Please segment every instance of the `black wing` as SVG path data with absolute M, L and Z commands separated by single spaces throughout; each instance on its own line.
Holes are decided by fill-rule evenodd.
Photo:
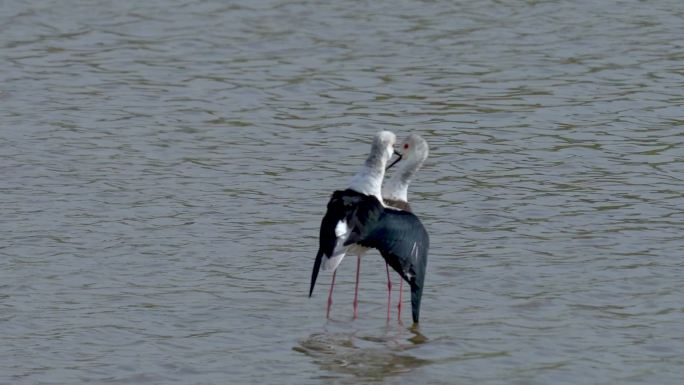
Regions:
M 372 227 L 368 226 L 358 239 L 351 237 L 347 242 L 378 249 L 386 262 L 410 284 L 412 296 L 412 313 L 414 322 L 418 322 L 429 247 L 429 236 L 424 226 L 416 216 L 409 212 L 385 208 L 379 219 Z
M 365 227 L 367 223 L 380 216 L 382 212 L 382 204 L 374 197 L 359 193 L 353 190 L 348 189 L 343 191 L 335 191 L 327 205 L 327 211 L 322 220 L 320 229 L 319 240 L 319 249 L 314 264 L 312 272 L 309 296 L 311 296 L 319 272 L 323 257 L 329 257 L 332 255 L 337 242 L 337 237 L 335 233 L 335 228 L 340 220 L 346 220 L 348 227 L 352 229 L 352 233 L 349 237 L 358 237 Z

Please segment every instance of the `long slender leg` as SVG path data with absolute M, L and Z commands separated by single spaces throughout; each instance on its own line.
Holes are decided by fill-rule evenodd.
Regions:
M 391 293 L 392 285 L 389 270 L 388 264 L 386 262 L 387 277 L 388 297 L 387 317 L 387 321 L 391 320 L 390 319 L 391 296 Z
M 403 280 L 400 276 L 399 300 L 398 306 L 398 319 L 401 324 L 401 318 L 402 300 L 403 284 Z
M 326 317 L 330 319 L 330 315 L 331 307 L 333 302 L 332 299 L 332 295 L 335 281 L 336 273 L 336 269 L 333 273 L 333 275 L 329 291 L 329 295 L 327 304 L 327 308 Z
M 355 293 L 353 305 L 354 309 L 354 313 L 353 317 L 354 319 L 358 318 L 358 293 L 359 281 L 360 265 L 361 257 L 359 254 L 357 257 L 357 267 L 356 276 Z

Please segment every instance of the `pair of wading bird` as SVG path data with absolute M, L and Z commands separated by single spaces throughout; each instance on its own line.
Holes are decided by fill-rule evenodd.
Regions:
M 376 248 L 385 260 L 388 280 L 388 319 L 390 318 L 391 292 L 390 266 L 401 276 L 398 309 L 398 317 L 401 322 L 401 295 L 404 279 L 410 285 L 411 293 L 412 316 L 414 323 L 418 323 L 429 244 L 428 234 L 421 222 L 411 211 L 407 201 L 407 192 L 410 181 L 428 156 L 428 144 L 420 136 L 412 134 L 402 144 L 399 152 L 394 149 L 396 138 L 392 132 L 382 131 L 375 135 L 369 155 L 361 169 L 352 179 L 348 189 L 334 192 L 327 206 L 327 211 L 320 226 L 319 247 L 313 268 L 309 296 L 311 296 L 320 268 L 333 271 L 327 306 L 327 315 L 329 319 L 332 302 L 332 295 L 337 268 L 346 254 L 355 254 L 357 258 L 356 280 L 354 302 L 354 318 L 358 317 L 358 294 L 360 258 L 370 248 Z M 386 168 L 388 169 L 401 161 L 399 169 L 383 184 L 386 166 L 393 154 L 399 157 Z

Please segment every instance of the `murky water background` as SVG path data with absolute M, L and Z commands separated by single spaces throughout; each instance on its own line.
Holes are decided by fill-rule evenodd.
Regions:
M 199 384 L 407 384 L 680 384 L 684 375 L 684 212 L 684 45 L 684 4 L 680 1 L 378 1 L 317 2 L 270 0 L 235 3 L 161 0 L 152 2 L 58 1 L 5 2 L 0 8 L 0 384 L 158 383 Z M 377 252 L 363 259 L 360 319 L 352 322 L 353 258 L 341 264 L 332 321 L 324 319 L 328 274 L 323 275 L 312 300 L 306 297 L 320 219 L 331 191 L 344 187 L 368 152 L 371 135 L 380 129 L 420 133 L 431 143 L 431 157 L 411 188 L 411 203 L 431 234 L 432 244 L 420 331 L 409 330 L 409 311 L 404 312 L 405 325 L 385 321 L 385 271 Z

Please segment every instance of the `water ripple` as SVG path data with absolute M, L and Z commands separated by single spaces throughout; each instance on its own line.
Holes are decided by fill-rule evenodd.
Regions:
M 684 8 L 675 0 L 649 2 L 430 2 L 420 1 L 321 3 L 263 0 L 233 4 L 201 0 L 166 0 L 153 2 L 10 2 L 0 12 L 0 46 L 5 60 L 1 77 L 0 204 L 0 324 L 5 332 L 0 352 L 0 383 L 288 383 L 477 383 L 496 384 L 597 383 L 680 383 L 683 376 L 681 274 L 684 169 L 681 107 L 682 71 L 681 21 Z M 363 260 L 360 320 L 351 322 L 353 263 L 340 266 L 332 322 L 324 320 L 326 274 L 312 300 L 305 295 L 321 217 L 331 190 L 343 188 L 365 155 L 373 131 L 418 132 L 429 141 L 432 155 L 410 189 L 412 205 L 431 233 L 430 263 L 420 331 L 385 322 L 385 268 L 373 252 Z

